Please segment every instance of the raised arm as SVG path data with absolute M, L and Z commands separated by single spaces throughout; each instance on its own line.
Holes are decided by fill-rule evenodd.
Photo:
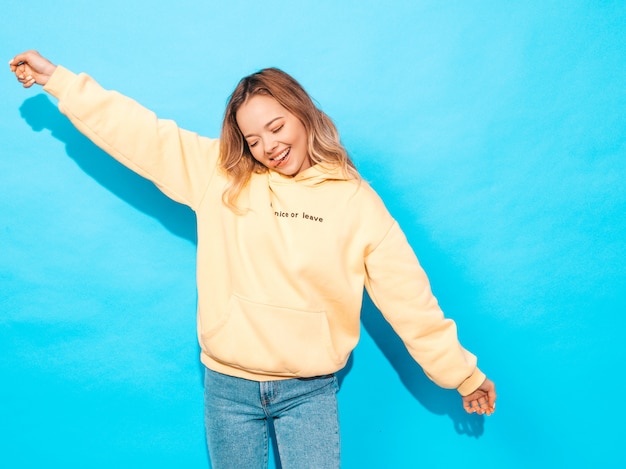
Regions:
M 159 118 L 155 114 L 132 99 L 114 91 L 105 89 L 85 73 L 76 74 L 61 66 L 55 65 L 35 51 L 28 51 L 17 55 L 10 61 L 10 69 L 26 89 L 36 84 L 43 85 L 44 90 L 59 100 L 59 110 L 66 115 L 77 129 L 98 146 L 130 169 L 153 182 L 168 196 L 195 209 L 201 200 L 211 177 L 216 174 L 219 146 L 219 140 L 206 138 L 180 128 L 174 121 Z

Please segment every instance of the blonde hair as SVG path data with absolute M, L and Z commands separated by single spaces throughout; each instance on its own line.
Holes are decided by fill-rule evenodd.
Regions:
M 256 95 L 270 96 L 302 122 L 308 135 L 308 154 L 314 164 L 322 164 L 341 168 L 347 178 L 360 178 L 357 170 L 340 141 L 338 132 L 332 120 L 316 106 L 304 88 L 291 76 L 276 68 L 266 68 L 244 78 L 240 81 L 229 99 L 225 112 L 220 140 L 220 167 L 226 174 L 229 181 L 222 196 L 223 202 L 235 212 L 241 212 L 236 204 L 236 200 L 253 173 L 262 173 L 267 171 L 266 167 L 254 159 L 236 121 L 236 113 L 247 100 Z

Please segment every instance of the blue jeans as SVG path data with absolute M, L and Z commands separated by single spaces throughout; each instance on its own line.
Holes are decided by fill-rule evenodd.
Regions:
M 322 377 L 259 382 L 224 375 L 207 369 L 205 375 L 205 423 L 208 448 L 213 469 L 265 469 L 268 463 L 269 437 L 268 419 L 272 419 L 282 469 L 337 469 L 340 465 L 340 448 L 338 415 L 336 394 L 338 387 L 336 377 L 332 375 Z

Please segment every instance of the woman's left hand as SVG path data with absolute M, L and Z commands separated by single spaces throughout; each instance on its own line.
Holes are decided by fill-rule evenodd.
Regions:
M 496 394 L 495 385 L 490 379 L 486 379 L 479 388 L 472 393 L 466 396 L 463 396 L 463 406 L 468 413 L 476 413 L 480 415 L 486 414 L 488 416 L 492 414 L 495 410 L 496 402 Z

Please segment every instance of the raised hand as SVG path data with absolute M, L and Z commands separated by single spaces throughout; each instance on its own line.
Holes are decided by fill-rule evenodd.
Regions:
M 45 85 L 52 74 L 57 67 L 37 52 L 30 50 L 17 55 L 9 62 L 10 68 L 24 88 L 29 88 L 35 84 Z

